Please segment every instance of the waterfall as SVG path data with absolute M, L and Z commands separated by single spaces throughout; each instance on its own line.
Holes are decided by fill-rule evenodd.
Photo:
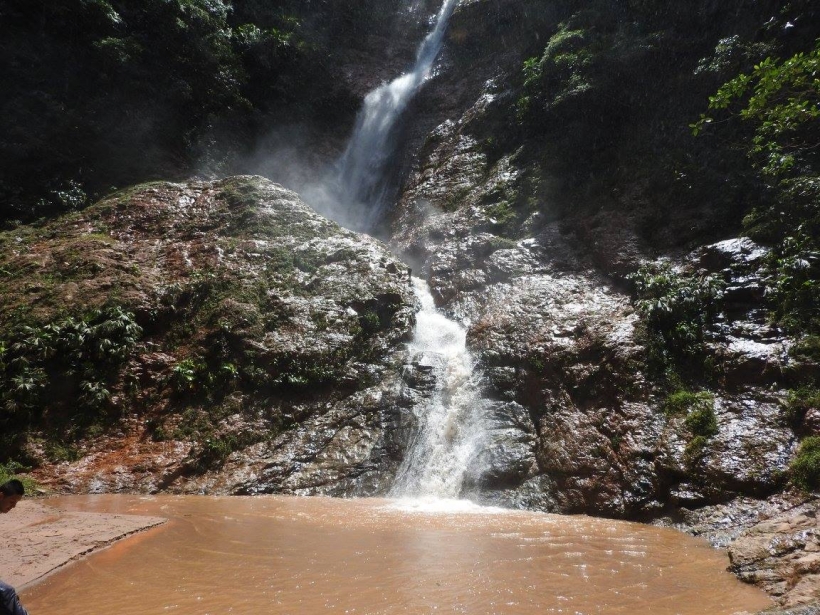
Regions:
M 472 359 L 466 348 L 466 330 L 438 312 L 426 283 L 414 278 L 413 283 L 422 306 L 409 350 L 416 369 L 430 373 L 434 378 L 433 390 L 426 402 L 415 409 L 417 428 L 390 495 L 411 497 L 428 496 L 445 499 L 461 496 L 466 476 L 479 476 L 479 452 L 484 444 L 482 422 L 486 401 L 481 399 Z M 418 47 L 414 66 L 410 71 L 370 92 L 366 97 L 352 136 L 331 177 L 323 182 L 320 193 L 312 193 L 310 200 L 327 214 L 349 228 L 371 233 L 380 221 L 389 196 L 390 165 L 395 153 L 396 128 L 407 105 L 430 75 L 442 45 L 448 22 L 459 0 L 444 0 L 431 31 Z
M 441 48 L 448 21 L 459 0 L 445 0 L 436 18 L 434 27 L 419 46 L 413 68 L 390 83 L 384 84 L 367 94 L 363 107 L 358 116 L 354 132 L 343 155 L 338 162 L 333 176 L 327 181 L 325 201 L 330 197 L 336 206 L 331 206 L 328 213 L 350 228 L 366 232 L 371 231 L 381 218 L 386 201 L 389 177 L 388 168 L 393 157 L 395 129 L 402 114 L 410 101 L 430 75 L 436 58 Z
M 460 497 L 466 475 L 480 475 L 478 454 L 485 447 L 483 420 L 486 402 L 480 395 L 479 376 L 474 369 L 474 362 L 466 347 L 466 330 L 460 324 L 448 319 L 437 310 L 427 284 L 422 280 L 414 278 L 414 287 L 422 305 L 409 349 L 415 369 L 432 372 L 435 377 L 434 390 L 424 405 L 415 409 L 418 427 L 398 473 L 391 495 L 401 497 L 431 496 L 438 498 L 455 498 Z

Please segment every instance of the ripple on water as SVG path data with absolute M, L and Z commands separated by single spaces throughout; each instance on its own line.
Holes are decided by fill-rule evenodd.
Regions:
M 374 615 L 448 613 L 516 615 L 565 613 L 717 615 L 757 611 L 771 604 L 763 594 L 727 574 L 725 554 L 676 531 L 631 523 L 485 508 L 458 501 L 339 500 L 328 498 L 161 496 L 146 498 L 127 496 L 86 496 L 57 499 L 58 506 L 74 510 L 163 515 L 172 520 L 163 526 L 114 545 L 25 590 L 23 598 L 31 612 L 60 615 L 79 612 L 143 615 L 165 612 L 186 615 L 233 612 L 245 615 L 347 613 Z

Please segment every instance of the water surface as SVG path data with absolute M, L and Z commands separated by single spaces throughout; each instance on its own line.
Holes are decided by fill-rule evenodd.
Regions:
M 117 615 L 298 614 L 429 614 L 436 613 L 503 614 L 724 614 L 754 612 L 771 604 L 760 591 L 742 584 L 726 571 L 727 556 L 702 542 L 672 530 L 614 521 L 445 505 L 383 500 L 344 500 L 325 498 L 170 496 L 101 496 L 60 497 L 54 504 L 70 510 L 160 515 L 170 518 L 169 523 L 116 544 L 53 575 L 22 593 L 32 615 Z

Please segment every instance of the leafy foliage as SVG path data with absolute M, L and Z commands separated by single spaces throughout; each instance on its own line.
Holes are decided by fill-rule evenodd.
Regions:
M 24 425 L 34 419 L 46 398 L 53 400 L 76 398 L 80 409 L 95 411 L 105 408 L 111 396 L 108 382 L 112 382 L 119 367 L 134 349 L 142 333 L 132 314 L 116 305 L 81 318 L 70 316 L 58 321 L 39 326 L 25 325 L 4 334 L 0 341 L 0 399 L 5 411 L 0 423 L 5 429 L 12 425 Z
M 668 264 L 657 267 L 649 265 L 629 276 L 635 287 L 635 306 L 643 318 L 650 332 L 660 340 L 662 346 L 658 349 L 660 361 L 669 363 L 691 362 L 703 356 L 704 331 L 717 313 L 724 283 L 713 275 L 695 276 L 677 274 Z
M 11 479 L 17 479 L 21 481 L 27 494 L 33 494 L 39 487 L 38 483 L 29 477 L 21 474 L 29 469 L 25 466 L 15 461 L 10 461 L 7 463 L 0 463 L 0 484 L 4 483 Z
M 9 0 L 0 6 L 0 88 L 5 93 L 0 108 L 0 220 L 29 219 L 82 207 L 89 199 L 116 186 L 140 182 L 157 176 L 172 177 L 190 173 L 195 168 L 219 171 L 241 162 L 256 147 L 256 135 L 265 134 L 285 116 L 289 122 L 352 116 L 355 110 L 353 99 L 334 78 L 327 51 L 333 43 L 327 33 L 310 31 L 300 18 L 316 8 L 308 3 L 284 2 L 275 3 L 243 2 L 234 7 L 226 0 L 148 0 L 137 3 L 121 0 Z M 353 2 L 343 13 L 361 9 L 366 2 Z
M 520 119 L 525 120 L 528 113 L 537 110 L 533 107 L 541 102 L 546 108 L 539 109 L 540 112 L 561 104 L 591 89 L 593 85 L 588 73 L 596 61 L 596 55 L 590 44 L 591 35 L 582 28 L 573 28 L 569 21 L 559 25 L 557 32 L 551 36 L 541 56 L 528 58 L 523 64 L 524 86 L 525 95 L 518 101 L 518 111 Z
M 699 134 L 722 118 L 722 122 L 738 119 L 752 128 L 752 134 L 743 144 L 755 168 L 769 188 L 768 202 L 753 209 L 744 221 L 748 233 L 756 239 L 774 244 L 771 269 L 770 303 L 778 321 L 792 331 L 820 332 L 820 276 L 820 208 L 820 38 L 812 50 L 799 52 L 784 60 L 768 57 L 755 65 L 751 71 L 742 73 L 725 83 L 709 100 L 709 115 L 705 114 L 692 126 L 693 134 Z
M 784 404 L 785 416 L 789 424 L 795 429 L 799 429 L 807 412 L 813 408 L 820 408 L 820 390 L 813 386 L 802 386 L 789 392 Z
M 664 402 L 663 407 L 664 414 L 671 415 L 687 414 L 691 411 L 697 411 L 705 408 L 712 409 L 714 401 L 714 395 L 704 391 L 698 392 L 693 392 L 683 389 L 679 389 L 668 396 Z
M 747 166 L 745 154 L 735 145 L 749 133 L 744 125 L 722 126 L 721 140 L 691 139 L 690 123 L 703 109 L 703 101 L 723 83 L 768 54 L 788 52 L 816 35 L 817 10 L 806 0 L 784 3 L 713 2 L 699 1 L 682 6 L 643 0 L 620 2 L 593 0 L 583 3 L 560 1 L 549 4 L 554 20 L 539 30 L 541 43 L 534 45 L 520 68 L 517 100 L 507 111 L 519 130 L 496 130 L 496 158 L 510 151 L 554 177 L 549 200 L 545 198 L 542 213 L 577 216 L 580 209 L 595 213 L 602 207 L 640 212 L 640 233 L 660 250 L 720 239 L 737 229 L 752 208 L 767 207 L 769 198 L 759 174 Z
M 786 237 L 776 251 L 771 263 L 772 274 L 769 289 L 769 301 L 776 319 L 792 333 L 820 333 L 820 248 L 815 238 L 806 236 L 798 229 L 798 237 Z
M 718 433 L 717 418 L 714 411 L 714 395 L 706 391 L 694 392 L 683 389 L 679 389 L 668 396 L 661 407 L 667 416 L 685 415 L 684 424 L 690 435 L 684 454 L 685 459 L 690 463 L 696 462 L 706 451 L 711 438 Z
M 801 158 L 815 155 L 820 144 L 820 76 L 820 39 L 814 49 L 807 53 L 801 52 L 781 62 L 769 56 L 754 67 L 751 73 L 742 73 L 719 88 L 715 95 L 709 97 L 709 110 L 716 111 L 727 109 L 743 101 L 743 105 L 737 113 L 742 120 L 755 124 L 755 132 L 749 152 L 764 174 L 775 177 L 783 175 L 793 170 Z M 704 114 L 692 128 L 695 136 L 714 119 Z
M 691 410 L 684 421 L 687 428 L 696 436 L 702 436 L 707 438 L 716 435 L 718 432 L 717 420 L 712 405 L 702 405 Z

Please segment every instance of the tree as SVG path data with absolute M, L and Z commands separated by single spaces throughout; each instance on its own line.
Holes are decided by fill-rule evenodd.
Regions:
M 761 171 L 772 178 L 782 178 L 804 163 L 815 163 L 820 142 L 820 38 L 809 53 L 800 52 L 783 62 L 769 57 L 755 65 L 751 73 L 742 73 L 722 86 L 709 100 L 709 110 L 713 112 L 728 110 L 755 125 L 755 131 L 749 153 Z M 691 126 L 696 136 L 715 119 L 705 113 L 698 122 Z
M 696 136 L 712 125 L 738 118 L 752 125 L 751 137 L 744 145 L 754 165 L 770 189 L 770 197 L 765 204 L 752 210 L 744 219 L 745 231 L 754 238 L 774 244 L 770 268 L 769 295 L 773 311 L 779 322 L 791 330 L 811 333 L 820 331 L 820 39 L 811 51 L 797 53 L 784 61 L 769 57 L 754 66 L 751 72 L 740 74 L 723 85 L 709 100 L 709 115 L 705 114 L 691 128 Z

